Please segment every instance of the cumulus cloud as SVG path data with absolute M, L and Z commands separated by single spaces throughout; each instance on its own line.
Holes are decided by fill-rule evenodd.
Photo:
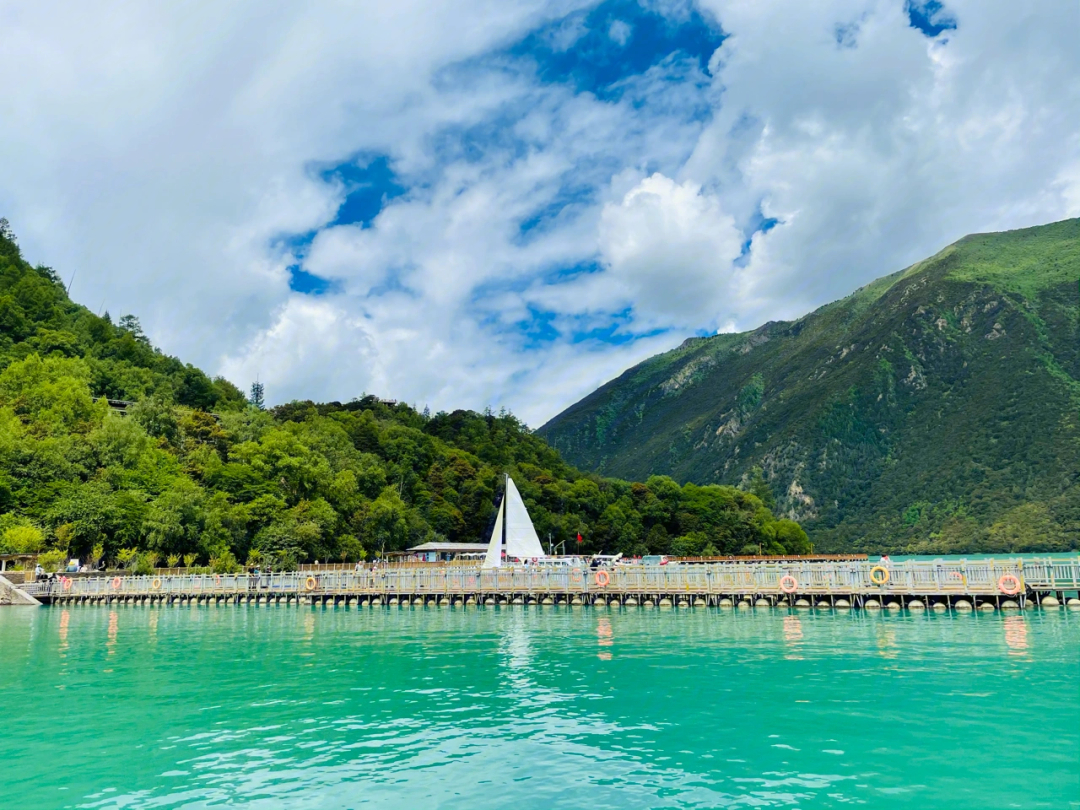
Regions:
M 691 329 L 711 326 L 731 303 L 730 283 L 735 260 L 740 256 L 743 238 L 732 217 L 723 212 L 716 197 L 702 193 L 701 187 L 689 180 L 680 184 L 658 172 L 644 179 L 618 202 L 604 205 L 599 224 L 599 242 L 601 254 L 610 267 L 609 276 L 624 288 L 627 299 L 642 318 L 665 326 L 676 325 Z
M 12 220 L 28 257 L 78 274 L 73 294 L 93 309 L 135 313 L 164 348 L 244 386 L 258 374 L 273 402 L 299 397 L 346 399 L 366 391 L 440 408 L 505 405 L 536 425 L 631 364 L 696 332 L 751 328 L 766 320 L 795 316 L 924 256 L 968 232 L 1018 227 L 1080 214 L 1080 52 L 1074 41 L 1080 9 L 1047 0 L 1022 5 L 951 0 L 915 27 L 902 0 L 828 0 L 805 4 L 742 0 L 607 5 L 569 0 L 406 0 L 354 9 L 336 3 L 124 6 L 91 3 L 61 12 L 50 2 L 1 7 L 0 125 L 0 212 Z M 338 221 L 339 208 L 354 188 L 325 167 L 365 165 L 381 155 L 399 191 L 365 222 Z M 291 289 L 295 268 L 334 282 L 318 297 Z
M 780 223 L 754 238 L 747 274 L 746 297 L 737 320 L 744 327 L 777 316 L 792 317 L 929 254 L 967 233 L 1029 226 L 1073 215 L 1068 167 L 1076 165 L 1080 150 L 1072 121 L 1080 120 L 1080 51 L 1074 43 L 1080 8 L 1050 2 L 1032 3 L 1020 9 L 1001 3 L 948 2 L 947 14 L 958 26 L 930 38 L 911 25 L 902 3 L 841 1 L 799 5 L 713 1 L 708 3 L 731 34 L 713 59 L 725 95 L 683 173 L 717 186 L 722 204 L 743 220 L 759 209 Z M 836 25 L 852 24 L 850 48 L 837 40 Z

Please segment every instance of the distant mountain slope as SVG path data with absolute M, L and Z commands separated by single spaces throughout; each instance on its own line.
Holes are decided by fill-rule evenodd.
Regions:
M 745 484 L 758 466 L 778 498 L 779 510 L 804 523 L 817 549 L 1018 550 L 1080 548 L 1080 218 L 1018 231 L 968 236 L 921 263 L 879 280 L 796 321 L 767 324 L 752 332 L 688 340 L 681 347 L 643 362 L 560 414 L 538 431 L 573 464 L 629 479 L 665 473 L 683 482 Z

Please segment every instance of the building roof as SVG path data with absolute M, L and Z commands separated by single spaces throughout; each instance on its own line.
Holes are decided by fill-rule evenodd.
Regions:
M 409 548 L 408 551 L 416 553 L 432 551 L 435 552 L 472 552 L 483 551 L 487 549 L 487 544 L 483 543 L 460 543 L 438 542 L 429 542 L 415 547 Z

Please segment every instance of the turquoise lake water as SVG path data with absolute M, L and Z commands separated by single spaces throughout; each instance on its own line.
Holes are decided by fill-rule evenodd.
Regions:
M 0 609 L 0 691 L 4 706 L 0 751 L 0 808 L 484 808 L 941 807 L 1080 807 L 1080 612 L 978 615 L 636 609 L 377 609 L 205 606 L 177 608 L 97 607 Z

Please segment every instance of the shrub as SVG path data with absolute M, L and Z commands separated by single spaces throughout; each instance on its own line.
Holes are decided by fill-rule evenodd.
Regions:
M 151 553 L 137 554 L 133 568 L 133 573 L 141 575 L 149 575 L 154 573 L 157 554 Z
M 213 573 L 221 574 L 230 573 L 235 573 L 243 569 L 242 568 L 232 551 L 225 549 L 219 554 L 210 559 L 210 568 Z
M 37 561 L 43 568 L 46 572 L 53 573 L 61 569 L 65 564 L 67 560 L 67 555 L 65 551 L 60 549 L 52 549 L 38 556 Z
M 11 526 L 3 532 L 1 545 L 11 553 L 22 554 L 29 554 L 42 551 L 45 545 L 43 531 L 33 526 L 27 525 Z
M 120 567 L 125 569 L 133 567 L 135 565 L 138 555 L 138 551 L 133 548 L 124 548 L 119 551 L 117 555 L 117 561 Z

